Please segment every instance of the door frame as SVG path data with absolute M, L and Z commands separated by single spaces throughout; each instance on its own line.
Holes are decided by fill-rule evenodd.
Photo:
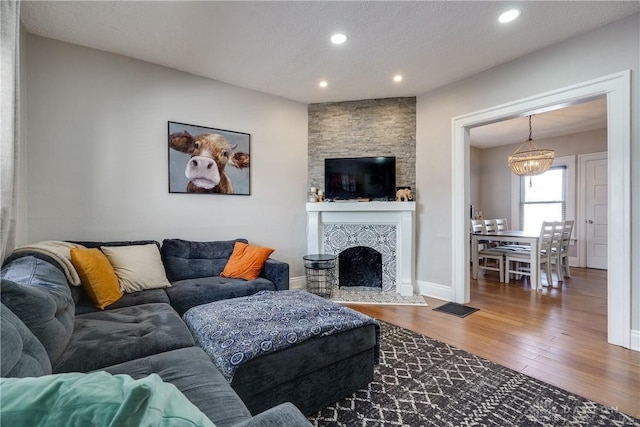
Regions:
M 577 224 L 576 230 L 577 234 L 576 237 L 580 243 L 577 247 L 578 266 L 583 268 L 587 266 L 587 229 L 585 224 L 587 219 L 585 214 L 586 208 L 586 165 L 588 161 L 608 159 L 608 152 L 598 152 L 578 155 L 578 183 L 579 187 L 577 203 L 578 211 L 576 218 Z M 608 245 L 610 239 L 608 236 Z M 610 188 L 608 184 L 607 190 Z
M 608 216 L 617 220 L 608 222 L 609 243 L 608 248 L 607 303 L 608 317 L 608 343 L 631 348 L 631 180 L 631 70 L 625 70 L 617 73 L 459 116 L 452 118 L 452 279 L 453 301 L 460 303 L 470 302 L 469 244 L 468 207 L 470 202 L 469 193 L 469 144 L 471 128 L 517 117 L 556 109 L 561 105 L 567 105 L 607 96 L 608 140 Z

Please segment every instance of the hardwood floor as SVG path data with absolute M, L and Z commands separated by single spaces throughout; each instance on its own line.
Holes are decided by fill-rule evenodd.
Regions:
M 351 305 L 350 307 L 384 321 L 395 324 L 442 341 L 523 373 L 636 417 L 640 418 L 640 353 L 607 343 L 606 271 L 572 268 L 572 276 L 557 288 L 546 288 L 539 292 L 531 292 L 527 280 L 503 284 L 491 272 L 472 282 L 470 306 L 481 309 L 465 318 L 461 318 L 431 310 L 445 301 L 425 297 L 430 307 L 367 305 Z

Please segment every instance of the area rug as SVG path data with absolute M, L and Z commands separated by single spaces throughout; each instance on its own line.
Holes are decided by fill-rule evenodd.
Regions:
M 428 305 L 421 295 L 403 296 L 394 291 L 387 291 L 371 290 L 347 288 L 333 289 L 333 294 L 329 299 L 334 302 L 338 303 L 357 304 L 405 305 L 419 305 L 426 306 Z
M 639 420 L 589 400 L 433 339 L 387 323 L 382 323 L 381 334 L 380 363 L 376 368 L 374 380 L 366 387 L 311 416 L 309 421 L 316 426 L 342 426 L 346 427 L 403 426 L 411 427 L 434 426 L 629 426 L 640 426 Z
M 438 311 L 453 315 L 459 317 L 463 318 L 479 310 L 478 308 L 471 307 L 456 303 L 449 302 L 433 309 L 434 311 Z

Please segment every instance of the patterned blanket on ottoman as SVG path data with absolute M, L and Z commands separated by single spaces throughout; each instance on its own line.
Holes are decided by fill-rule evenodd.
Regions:
M 219 301 L 191 308 L 184 314 L 183 319 L 191 331 L 197 344 L 207 352 L 230 383 L 239 365 L 259 356 L 284 349 L 311 338 L 330 335 L 371 324 L 376 325 L 376 332 L 379 336 L 379 325 L 375 319 L 348 308 L 301 290 L 290 290 L 286 291 L 262 291 L 251 296 Z M 376 364 L 378 361 L 377 346 L 376 348 Z

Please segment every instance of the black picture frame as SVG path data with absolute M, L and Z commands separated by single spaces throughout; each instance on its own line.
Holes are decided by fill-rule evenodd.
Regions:
M 168 121 L 168 136 L 167 140 L 168 154 L 168 175 L 169 193 L 202 194 L 251 195 L 250 151 L 251 145 L 251 135 L 247 133 L 178 122 Z

